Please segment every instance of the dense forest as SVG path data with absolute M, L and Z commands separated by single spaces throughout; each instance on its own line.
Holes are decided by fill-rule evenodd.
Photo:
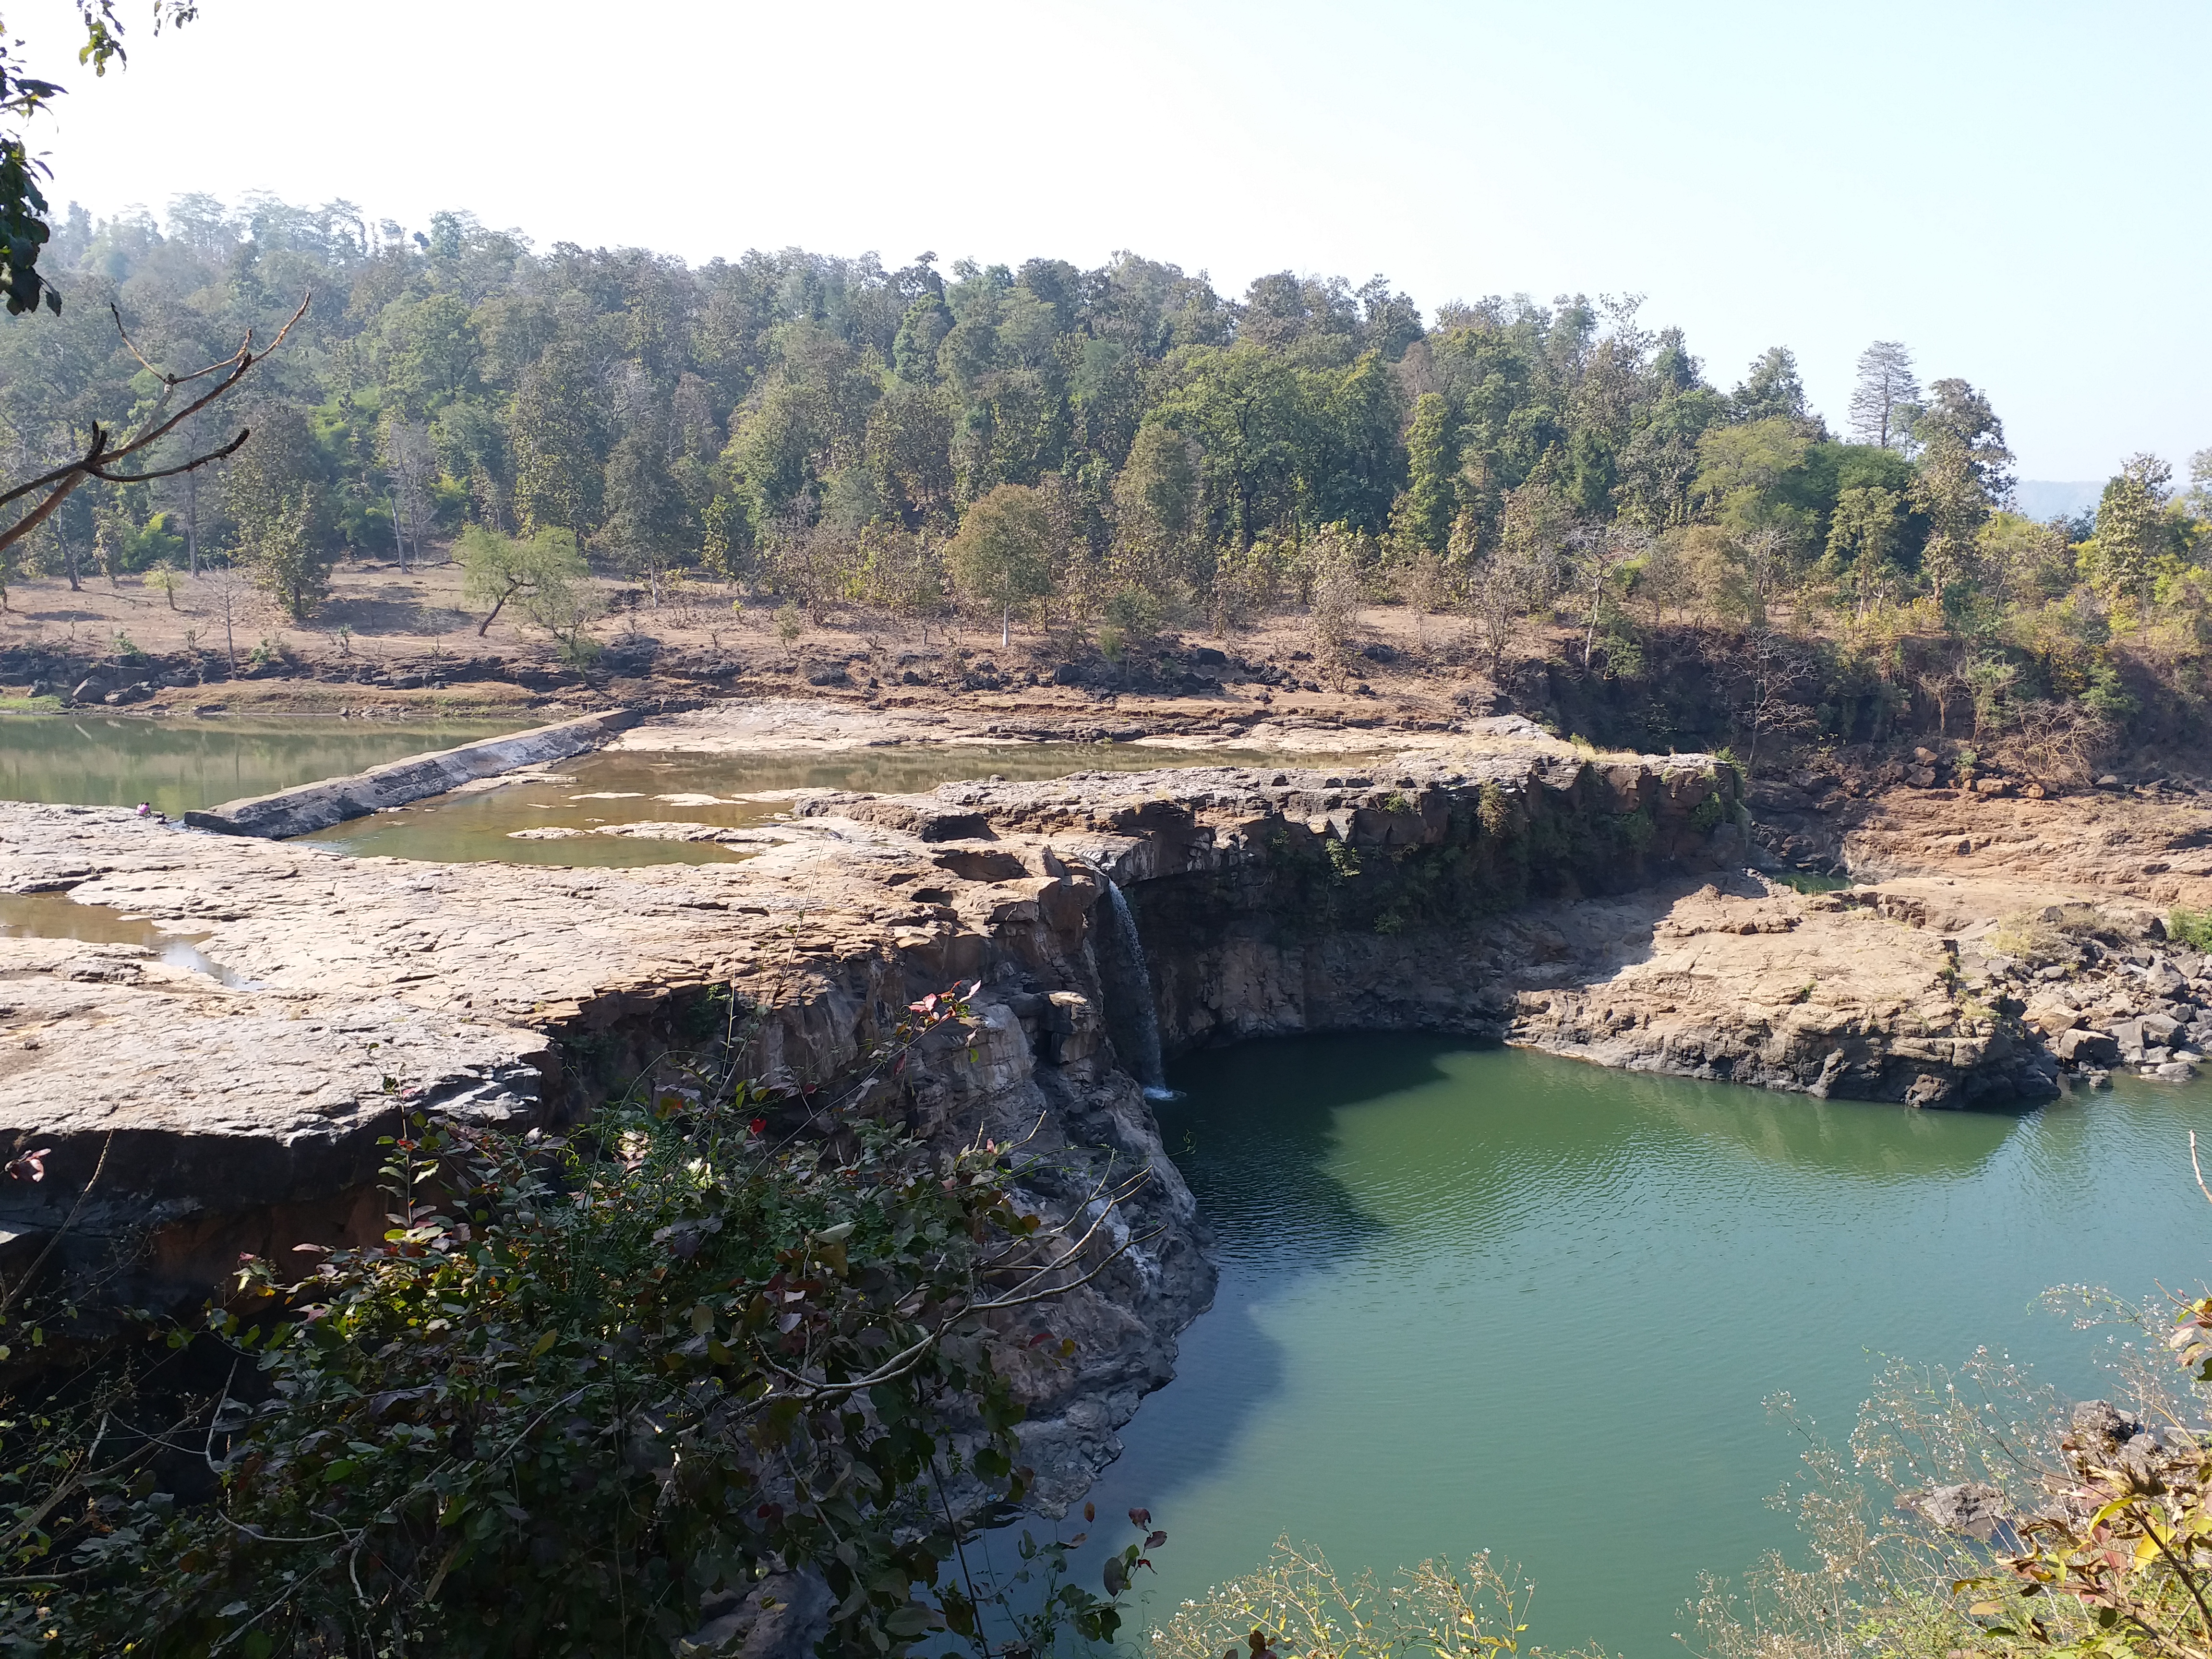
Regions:
M 1676 330 L 1648 328 L 1633 298 L 1488 299 L 1423 314 L 1388 283 L 1268 275 L 1233 299 L 1176 267 L 1124 252 L 1095 270 L 1044 258 L 1013 267 L 757 252 L 696 268 L 641 249 L 549 248 L 450 213 L 412 234 L 349 208 L 192 198 L 96 223 L 73 205 L 42 265 L 68 304 L 0 328 L 0 452 L 17 477 L 77 453 L 90 422 L 126 417 L 159 389 L 118 336 L 111 301 L 149 361 L 183 368 L 222 357 L 250 326 L 265 339 L 311 290 L 315 300 L 288 348 L 179 441 L 204 447 L 243 421 L 252 441 L 222 467 L 146 486 L 87 489 L 15 550 L 18 570 L 84 580 L 217 560 L 243 564 L 303 620 L 333 559 L 550 544 L 659 597 L 671 580 L 712 579 L 818 616 L 842 605 L 923 616 L 960 603 L 1094 645 L 1193 625 L 1225 633 L 1282 608 L 1308 609 L 1326 645 L 1334 618 L 1380 599 L 1464 613 L 1472 650 L 1501 672 L 1544 618 L 1583 674 L 1635 677 L 1651 633 L 1684 622 L 1811 639 L 1877 662 L 1935 640 L 1980 721 L 2038 700 L 2097 721 L 2125 701 L 2106 647 L 2115 639 L 2191 659 L 2212 630 L 2203 551 L 2212 451 L 2181 492 L 2164 463 L 2140 455 L 2111 482 L 2094 520 L 2035 524 L 2010 511 L 2012 465 L 1997 412 L 1962 378 L 1920 386 L 1904 346 L 1869 347 L 1842 434 L 1809 410 L 1791 353 L 1777 346 L 1723 391 Z

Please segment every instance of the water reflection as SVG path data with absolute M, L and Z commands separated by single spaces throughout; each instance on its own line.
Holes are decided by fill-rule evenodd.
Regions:
M 167 933 L 144 917 L 131 915 L 108 906 L 77 902 L 61 894 L 0 895 L 0 937 L 30 937 L 135 945 L 151 950 L 162 963 L 208 975 L 228 986 L 244 987 L 250 982 L 200 952 L 195 946 L 206 934 Z
M 72 714 L 0 716 L 0 796 L 17 800 L 128 805 L 144 800 L 172 815 L 198 810 L 516 730 L 518 721 L 385 722 L 308 717 L 204 720 Z
M 2212 1223 L 2187 1171 L 2186 1130 L 2212 1127 L 2212 1090 L 2135 1091 L 2014 1116 L 1909 1111 L 1617 1073 L 1510 1050 L 1474 1051 L 1420 1036 L 1296 1039 L 1191 1056 L 1170 1072 L 1186 1100 L 1161 1109 L 1162 1128 L 1220 1239 L 1219 1302 L 1186 1336 L 1179 1379 L 1145 1404 L 1097 1496 L 1103 1513 L 1146 1504 L 1171 1533 L 1152 1597 L 1160 1608 L 1258 1562 L 1280 1532 L 1317 1543 L 1351 1568 L 1493 1547 L 1540 1581 L 1534 1636 L 1549 1646 L 1658 1651 L 1704 1570 L 1735 1572 L 1795 1534 L 1762 1501 L 1794 1473 L 1795 1445 L 1765 1418 L 1764 1398 L 1787 1388 L 1832 1432 L 1845 1433 L 1882 1353 L 1953 1363 L 1982 1344 L 2009 1350 L 2077 1395 L 2100 1387 L 2081 1335 L 2034 1305 L 2045 1285 L 2087 1279 L 2134 1292 L 2199 1277 Z

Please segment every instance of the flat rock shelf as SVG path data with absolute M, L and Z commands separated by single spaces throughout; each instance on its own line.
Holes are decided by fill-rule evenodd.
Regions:
M 375 1152 L 399 1098 L 516 1129 L 568 1118 L 697 1030 L 711 995 L 726 988 L 747 1012 L 751 1073 L 793 1088 L 835 1084 L 927 991 L 980 981 L 975 1039 L 926 1048 L 883 1103 L 927 1137 L 1034 1136 L 1030 1198 L 1048 1214 L 1069 1214 L 1108 1170 L 1150 1172 L 1126 1219 L 1142 1242 L 1054 1317 L 1079 1358 L 1020 1378 L 1046 1498 L 1072 1498 L 1113 1455 L 1115 1430 L 1171 1371 L 1176 1334 L 1213 1291 L 1200 1220 L 1124 1056 L 1148 999 L 1166 1052 L 1310 1030 L 1419 1030 L 1547 1048 L 1600 1063 L 1806 1093 L 1936 1106 L 2030 1103 L 2058 1091 L 2058 1065 L 2034 1033 L 1973 1000 L 1975 922 L 1934 878 L 1809 896 L 1753 875 L 1735 772 L 1707 756 L 1589 757 L 1551 741 L 1319 768 L 1221 767 L 946 786 L 917 795 L 815 793 L 748 836 L 746 860 L 601 871 L 344 858 L 303 843 L 198 834 L 112 810 L 0 804 L 0 893 L 64 895 L 183 935 L 230 981 L 168 963 L 147 943 L 0 938 L 0 1146 L 52 1146 L 46 1182 L 0 1195 L 0 1267 L 47 1239 L 108 1151 L 68 1248 L 92 1251 L 125 1234 L 150 1246 L 133 1292 L 197 1297 L 245 1249 L 340 1241 L 376 1221 Z M 1147 970 L 1136 984 L 1106 898 L 1109 879 L 1127 895 Z

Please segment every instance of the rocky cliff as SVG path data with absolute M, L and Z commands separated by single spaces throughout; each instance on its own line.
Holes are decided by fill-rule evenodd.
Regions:
M 1171 1370 L 1176 1334 L 1212 1294 L 1200 1223 L 1122 1057 L 1146 989 L 1169 1048 L 1314 1029 L 1432 1029 L 1535 1045 L 1612 1064 L 1928 1105 L 2035 1097 L 2056 1088 L 2054 1062 L 2030 1032 L 1974 997 L 1954 929 L 1901 922 L 1876 902 L 1808 898 L 1744 873 L 1746 825 L 1733 772 L 1704 757 L 1595 758 L 1551 744 L 1403 758 L 1371 771 L 1229 768 L 947 787 L 915 798 L 814 794 L 784 824 L 727 833 L 753 854 L 741 862 L 599 871 L 345 859 L 309 846 L 182 832 L 113 811 L 0 805 L 0 892 L 64 894 L 190 934 L 232 983 L 165 963 L 143 947 L 0 938 L 0 1150 L 50 1149 L 45 1182 L 0 1183 L 0 1258 L 22 1261 L 83 1198 L 69 1246 L 82 1261 L 123 1243 L 143 1252 L 134 1291 L 199 1293 L 245 1249 L 270 1252 L 380 1227 L 374 1148 L 403 1099 L 520 1128 L 568 1115 L 674 1048 L 714 1041 L 731 996 L 749 1066 L 800 1101 L 851 1076 L 917 995 L 979 981 L 974 1042 L 934 1042 L 876 1104 L 929 1137 L 1024 1139 L 1033 1200 L 1062 1217 L 1135 1170 L 1149 1180 L 1116 1222 L 1129 1252 L 1053 1320 L 1079 1347 L 1073 1363 L 1021 1376 L 1048 1492 L 1068 1497 L 1114 1452 L 1113 1431 Z M 1143 946 L 1144 980 L 1109 921 L 1107 881 L 1123 888 Z

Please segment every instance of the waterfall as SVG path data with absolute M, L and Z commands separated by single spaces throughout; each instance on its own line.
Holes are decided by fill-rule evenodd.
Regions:
M 1133 1067 L 1147 1099 L 1168 1099 L 1175 1097 L 1165 1085 L 1161 1041 L 1145 952 L 1131 908 L 1119 885 L 1101 872 L 1136 983 L 1135 1015 L 1138 1052 L 1133 1057 Z

